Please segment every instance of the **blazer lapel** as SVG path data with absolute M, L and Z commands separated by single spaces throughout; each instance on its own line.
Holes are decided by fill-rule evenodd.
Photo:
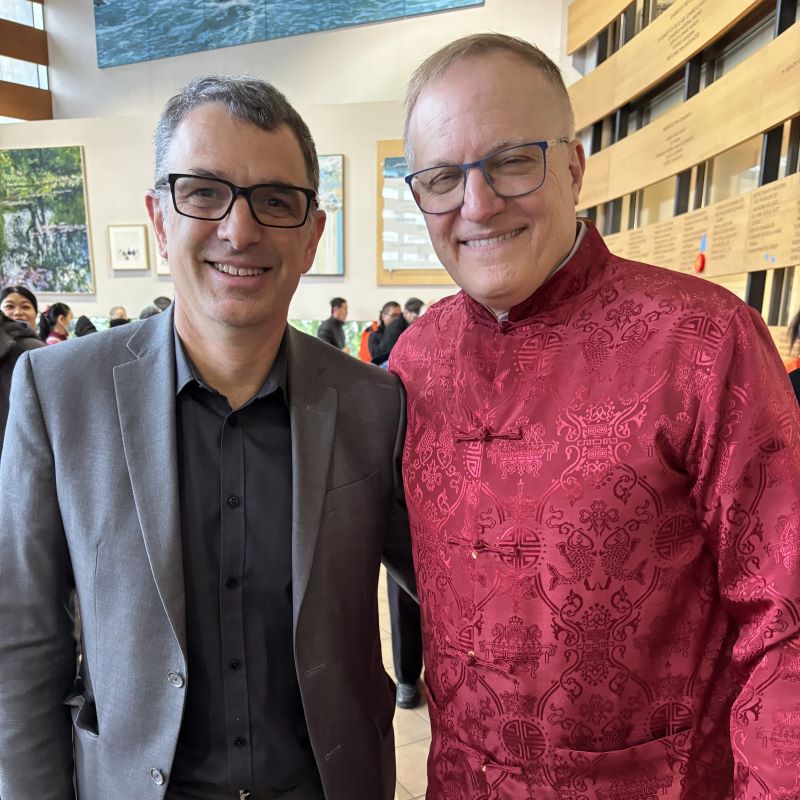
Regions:
M 324 365 L 318 358 L 317 347 L 308 346 L 308 337 L 288 325 L 288 383 L 290 406 L 292 452 L 292 555 L 294 621 L 295 625 L 311 572 L 325 495 L 337 412 L 337 390 L 324 381 Z
M 154 580 L 164 608 L 182 652 L 186 656 L 185 603 L 177 475 L 177 454 L 175 408 L 175 365 L 172 308 L 138 328 L 127 344 L 136 359 L 114 367 L 113 373 L 125 457 L 130 477 L 137 514 Z

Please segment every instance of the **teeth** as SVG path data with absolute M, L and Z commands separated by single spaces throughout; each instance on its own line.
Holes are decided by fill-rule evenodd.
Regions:
M 497 236 L 481 239 L 465 240 L 464 243 L 467 247 L 478 248 L 487 247 L 515 237 L 519 234 L 522 229 L 517 229 L 517 230 Z
M 265 269 L 259 268 L 238 268 L 227 264 L 213 263 L 212 266 L 217 270 L 226 274 L 241 277 L 257 276 L 265 272 Z

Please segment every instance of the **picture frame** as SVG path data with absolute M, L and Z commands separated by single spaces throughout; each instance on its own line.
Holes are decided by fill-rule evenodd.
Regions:
M 155 271 L 157 276 L 166 277 L 171 277 L 171 272 L 168 261 L 161 256 L 157 251 L 156 254 L 156 262 Z
M 22 284 L 41 294 L 94 294 L 95 284 L 84 166 L 83 147 L 76 145 L 51 147 L 0 149 L 0 174 L 4 188 L 0 193 L 0 285 Z
M 117 271 L 140 271 L 149 269 L 149 256 L 147 248 L 147 226 L 143 225 L 112 225 L 108 227 L 108 235 L 111 269 Z
M 307 274 L 311 276 L 328 276 L 341 277 L 345 274 L 344 255 L 344 155 L 319 155 L 320 182 L 319 195 L 320 208 L 326 212 L 326 226 L 317 248 L 314 261 L 311 268 Z
M 378 286 L 431 285 L 440 286 L 453 285 L 453 281 L 441 265 L 430 241 L 423 215 L 418 209 L 409 189 L 404 180 L 407 169 L 401 140 L 379 140 L 377 144 L 377 212 L 376 257 L 377 281 Z

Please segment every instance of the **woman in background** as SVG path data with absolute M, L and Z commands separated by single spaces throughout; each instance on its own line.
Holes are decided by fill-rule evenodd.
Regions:
M 12 374 L 18 358 L 26 351 L 44 346 L 43 344 L 26 324 L 13 320 L 0 311 L 0 450 L 2 450 L 2 444 L 9 408 L 9 398 Z
M 25 286 L 13 285 L 4 288 L 0 293 L 0 310 L 7 317 L 18 322 L 24 322 L 32 331 L 36 331 L 36 318 L 38 314 L 38 303 L 34 294 Z
M 39 320 L 39 337 L 48 345 L 59 343 L 68 340 L 70 324 L 73 318 L 73 313 L 69 307 L 63 303 L 55 303 L 46 310 L 43 310 Z

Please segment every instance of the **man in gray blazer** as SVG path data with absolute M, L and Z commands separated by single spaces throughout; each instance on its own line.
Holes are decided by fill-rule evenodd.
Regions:
M 376 595 L 380 559 L 413 591 L 409 540 L 396 467 L 403 436 L 403 396 L 395 379 L 287 326 L 288 306 L 302 274 L 310 268 L 325 219 L 317 204 L 318 170 L 314 143 L 304 122 L 277 89 L 257 79 L 213 76 L 194 80 L 166 104 L 155 135 L 156 181 L 146 200 L 161 255 L 169 259 L 177 296 L 172 310 L 142 322 L 22 356 L 15 374 L 7 442 L 0 464 L 0 793 L 3 800 L 239 800 L 389 800 L 394 794 L 393 687 L 382 666 Z M 70 600 L 75 591 L 81 614 L 81 656 L 77 663 Z

